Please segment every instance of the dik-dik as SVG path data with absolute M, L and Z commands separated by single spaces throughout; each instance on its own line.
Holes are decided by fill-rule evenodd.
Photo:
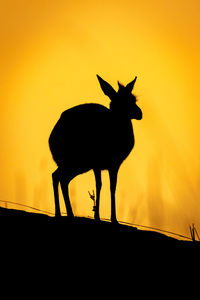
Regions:
M 55 203 L 55 216 L 60 216 L 60 212 L 58 186 L 60 182 L 68 217 L 74 217 L 70 202 L 68 188 L 69 182 L 76 176 L 92 169 L 94 172 L 96 183 L 96 204 L 95 219 L 100 221 L 99 208 L 100 193 L 102 184 L 101 179 L 101 170 L 108 170 L 110 180 L 111 202 L 111 221 L 116 223 L 115 195 L 118 171 L 120 166 L 134 147 L 134 137 L 131 119 L 142 120 L 142 111 L 136 104 L 136 98 L 132 93 L 133 88 L 137 77 L 128 84 L 124 86 L 118 82 L 119 89 L 116 93 L 112 86 L 97 75 L 101 88 L 106 96 L 110 97 L 110 107 L 109 109 L 102 105 L 93 103 L 79 105 L 64 111 L 52 131 L 49 138 L 49 144 L 52 155 L 58 167 L 52 175 Z

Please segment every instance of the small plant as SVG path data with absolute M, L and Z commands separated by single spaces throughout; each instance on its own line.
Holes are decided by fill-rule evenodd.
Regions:
M 191 227 L 190 225 L 190 231 L 191 237 L 193 242 L 197 241 L 196 238 L 196 236 L 199 242 L 200 240 L 197 230 L 194 225 L 193 223 Z
M 95 215 L 96 207 L 96 202 L 94 190 L 93 191 L 92 195 L 88 190 L 89 195 L 93 202 L 93 209 L 92 210 L 94 213 Z

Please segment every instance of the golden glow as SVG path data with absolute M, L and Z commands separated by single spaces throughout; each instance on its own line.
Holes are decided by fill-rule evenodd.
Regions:
M 138 105 L 142 108 L 144 116 L 142 121 L 133 121 L 136 141 L 135 148 L 120 169 L 116 198 L 118 219 L 131 222 L 154 226 L 187 234 L 191 223 L 195 223 L 197 228 L 200 224 L 199 185 L 200 181 L 199 102 L 200 97 L 199 86 L 199 58 L 200 48 L 199 33 L 200 25 L 199 10 L 200 2 L 196 0 L 162 1 L 158 0 L 92 1 L 87 0 L 61 1 L 13 1 L 1 1 L 0 18 L 0 61 L 1 65 L 0 80 L 1 111 L 0 116 L 0 136 L 1 142 L 0 161 L 1 165 L 0 182 L 0 199 L 22 203 L 53 212 L 54 208 L 51 174 L 55 168 L 48 147 L 48 136 L 63 110 L 75 105 L 86 102 L 96 102 L 108 106 L 109 101 L 101 91 L 95 75 L 97 73 L 117 88 L 117 80 L 126 83 L 138 76 L 135 92 L 139 99 Z M 92 215 L 92 202 L 88 195 L 88 190 L 92 191 L 95 186 L 92 172 L 77 177 L 70 185 L 72 202 L 76 215 Z M 110 217 L 110 203 L 108 177 L 106 171 L 102 178 L 104 183 L 101 198 L 101 216 Z

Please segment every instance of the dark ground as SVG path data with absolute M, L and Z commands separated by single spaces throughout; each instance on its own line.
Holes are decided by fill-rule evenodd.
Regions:
M 102 221 L 98 223 L 91 219 L 76 217 L 73 221 L 66 217 L 61 217 L 59 220 L 45 215 L 0 208 L 0 252 L 1 262 L 0 266 L 1 276 L 9 287 L 6 292 L 10 291 L 11 286 L 16 285 L 16 290 L 12 289 L 15 295 L 18 288 L 20 296 L 24 286 L 30 286 L 26 297 L 30 298 L 33 291 L 37 291 L 37 296 L 44 287 L 44 294 L 54 292 L 57 300 L 59 294 L 67 298 L 71 290 L 75 295 L 79 293 L 84 296 L 88 294 L 94 298 L 99 298 L 99 292 L 104 298 L 108 290 L 111 298 L 118 295 L 118 290 L 122 289 L 123 299 L 131 297 L 139 290 L 141 296 L 143 292 L 148 297 L 157 295 L 159 299 L 164 297 L 169 288 L 174 291 L 174 287 L 178 291 L 193 290 L 190 281 L 194 284 L 194 277 L 198 278 L 200 246 L 198 242 L 181 241 L 156 232 L 141 230 L 125 225 L 114 225 L 109 222 Z M 182 277 L 187 284 L 183 284 Z M 127 288 L 128 296 L 125 296 Z M 5 286 L 1 282 L 1 287 Z
M 167 251 L 165 250 L 185 252 L 189 251 L 194 254 L 200 252 L 200 243 L 191 241 L 179 240 L 154 231 L 140 230 L 135 227 L 120 224 L 116 225 L 106 221 L 97 222 L 93 219 L 82 217 L 76 217 L 72 220 L 67 217 L 61 217 L 58 219 L 43 214 L 31 213 L 23 211 L 10 209 L 0 208 L 0 225 L 2 237 L 10 239 L 18 240 L 22 243 L 30 242 L 39 243 L 49 243 L 61 245 L 69 248 L 73 248 L 73 244 L 70 244 L 70 242 L 78 243 L 80 239 L 85 242 L 88 247 L 94 248 L 96 243 L 105 243 L 105 247 L 118 248 L 129 250 L 133 247 L 133 251 L 138 250 L 144 250 L 144 248 L 149 251 L 158 250 Z

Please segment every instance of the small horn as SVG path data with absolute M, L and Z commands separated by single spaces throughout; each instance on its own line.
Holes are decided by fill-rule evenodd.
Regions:
M 123 84 L 122 84 L 118 81 L 119 90 L 120 88 L 124 88 Z
M 136 75 L 135 78 L 135 79 L 126 85 L 126 88 L 131 92 L 132 91 L 136 81 L 137 77 Z

